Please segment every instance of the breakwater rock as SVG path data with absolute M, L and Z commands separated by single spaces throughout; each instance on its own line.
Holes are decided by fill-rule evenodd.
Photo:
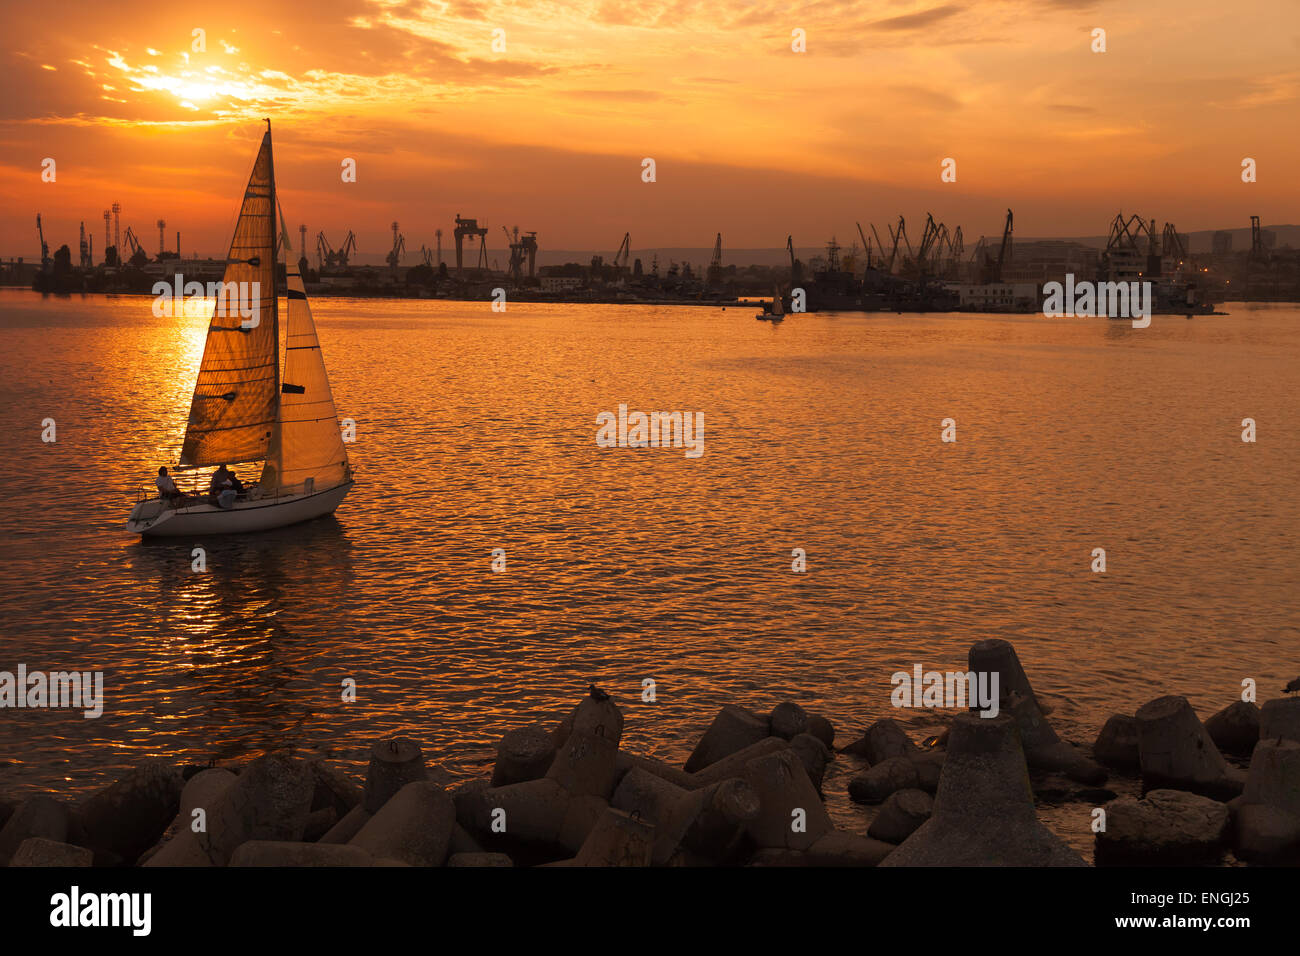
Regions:
M 1204 727 L 1184 697 L 1164 696 L 1108 720 L 1089 756 L 1058 736 L 1009 642 L 984 640 L 970 649 L 969 668 L 999 674 L 1000 712 L 959 711 L 944 732 L 919 745 L 895 716 L 869 720 L 837 750 L 835 726 L 814 708 L 783 700 L 764 713 L 733 705 L 722 706 L 681 767 L 623 747 L 624 715 L 615 698 L 592 685 L 572 709 L 548 721 L 505 728 L 489 773 L 457 781 L 408 736 L 375 741 L 363 776 L 278 752 L 226 767 L 182 767 L 151 759 L 78 804 L 47 794 L 0 799 L 0 866 L 276 867 L 751 866 L 1081 866 L 1087 861 L 1039 818 L 1040 806 L 1068 780 L 1091 787 L 1073 794 L 1081 833 L 1093 824 L 1098 864 L 1214 863 L 1231 851 L 1246 861 L 1300 862 L 1300 699 L 1269 700 L 1262 707 L 1229 705 Z M 861 826 L 838 828 L 825 806 L 827 794 L 863 805 Z M 1097 788 L 1109 771 L 1141 787 L 1141 798 Z M 1219 750 L 1251 754 L 1249 774 L 1230 765 Z

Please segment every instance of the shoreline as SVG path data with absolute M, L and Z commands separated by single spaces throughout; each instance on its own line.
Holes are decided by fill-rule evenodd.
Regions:
M 508 299 L 508 303 L 521 304 L 572 305 L 672 306 L 729 309 L 761 308 L 771 297 L 702 300 L 693 298 L 629 299 L 612 296 L 590 298 L 566 297 L 554 298 L 532 297 Z M 907 315 L 1025 315 L 1052 318 L 1082 318 L 1130 321 L 1127 317 L 1097 316 L 1044 316 L 1042 310 L 1020 310 L 950 309 L 946 310 L 844 309 L 830 308 L 786 313 L 790 317 L 820 314 Z M 348 299 L 364 301 L 408 301 L 491 304 L 491 297 L 348 294 L 337 294 L 317 291 L 309 294 L 316 299 Z M 26 286 L 0 286 L 0 291 L 19 290 L 46 298 L 67 299 L 90 296 L 155 298 L 152 293 L 131 291 L 78 291 L 62 292 L 38 291 Z M 1190 312 L 1153 309 L 1150 315 L 1195 317 L 1232 315 L 1216 306 L 1213 310 Z M 1300 299 L 1255 299 L 1251 300 L 1230 300 L 1241 305 L 1300 305 Z
M 1066 791 L 1091 822 L 1096 866 L 1300 863 L 1300 696 L 1232 703 L 1202 723 L 1184 697 L 1161 696 L 1107 720 L 1091 749 L 1058 738 L 1010 643 L 987 639 L 970 648 L 969 672 L 997 678 L 999 706 L 958 712 L 939 735 L 918 743 L 890 716 L 846 735 L 821 716 L 787 700 L 766 714 L 724 705 L 681 768 L 621 748 L 625 718 L 615 700 L 594 686 L 569 714 L 504 730 L 491 773 L 458 782 L 405 736 L 375 741 L 364 780 L 315 761 L 272 752 L 241 764 L 178 767 L 166 760 L 150 760 L 74 806 L 50 791 L 18 801 L 0 798 L 0 865 L 29 866 L 878 866 L 1088 866 L 1088 862 L 1038 817 Z M 847 797 L 872 813 L 864 832 L 837 827 L 826 809 L 828 765 L 843 760 L 857 769 L 847 781 Z M 1136 781 L 1139 796 L 1117 794 L 1105 784 Z M 204 831 L 190 828 L 194 817 L 206 817 Z

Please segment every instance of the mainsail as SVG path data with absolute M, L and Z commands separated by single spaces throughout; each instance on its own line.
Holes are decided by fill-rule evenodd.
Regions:
M 267 461 L 261 481 L 263 487 L 273 492 L 277 485 L 286 492 L 298 492 L 310 479 L 313 490 L 321 491 L 342 483 L 348 476 L 347 457 L 314 323 L 298 268 L 286 251 L 287 273 L 287 313 L 286 352 L 280 408 L 278 448 Z
M 274 455 L 273 438 L 279 405 L 278 322 L 275 282 L 275 238 L 274 178 L 270 130 L 263 139 L 248 185 L 231 245 L 218 302 L 211 321 L 193 398 L 180 461 L 184 467 L 262 460 Z

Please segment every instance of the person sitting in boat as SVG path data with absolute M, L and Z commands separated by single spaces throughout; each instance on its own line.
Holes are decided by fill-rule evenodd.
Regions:
M 158 476 L 155 481 L 160 497 L 166 500 L 171 501 L 184 497 L 177 487 L 173 479 L 169 475 L 166 466 L 161 466 L 158 471 Z
M 212 474 L 209 485 L 209 492 L 215 495 L 230 486 L 230 473 L 226 465 L 223 464 Z
M 229 481 L 229 485 L 236 493 L 240 497 L 244 496 L 246 490 L 244 485 L 237 477 L 233 471 L 228 472 Z
M 224 463 L 212 475 L 209 485 L 209 492 L 211 504 L 220 507 L 229 507 L 229 504 L 223 505 L 223 500 L 229 501 L 234 498 L 234 493 L 226 497 L 226 492 L 232 492 L 232 474 Z

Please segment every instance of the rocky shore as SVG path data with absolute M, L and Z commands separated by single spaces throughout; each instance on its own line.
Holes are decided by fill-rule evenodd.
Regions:
M 1029 771 L 1050 773 L 1087 787 L 1096 805 L 1079 804 L 1095 835 L 1096 865 L 1216 864 L 1228 853 L 1251 863 L 1300 863 L 1300 696 L 1231 704 L 1202 724 L 1185 697 L 1163 696 L 1107 720 L 1089 753 L 1057 736 L 1010 643 L 991 639 L 971 647 L 969 670 L 998 673 L 998 716 L 960 712 L 930 746 L 919 746 L 893 718 L 878 719 L 838 747 L 831 722 L 793 702 L 780 702 L 766 716 L 733 705 L 722 708 L 682 768 L 620 749 L 625 721 L 617 702 L 594 686 L 570 713 L 504 733 L 491 776 L 458 783 L 428 761 L 417 742 L 401 737 L 375 742 L 365 780 L 351 780 L 326 764 L 273 753 L 236 767 L 182 767 L 151 760 L 75 806 L 51 794 L 0 800 L 0 865 L 15 866 L 846 866 L 1085 866 L 1087 861 L 1040 821 Z M 850 798 L 875 809 L 864 834 L 836 828 L 823 803 L 824 771 L 841 753 L 866 763 L 847 783 Z M 1140 779 L 1142 797 L 1118 796 L 1102 787 L 1111 775 Z M 1230 766 L 1223 753 L 1249 758 L 1248 772 Z

